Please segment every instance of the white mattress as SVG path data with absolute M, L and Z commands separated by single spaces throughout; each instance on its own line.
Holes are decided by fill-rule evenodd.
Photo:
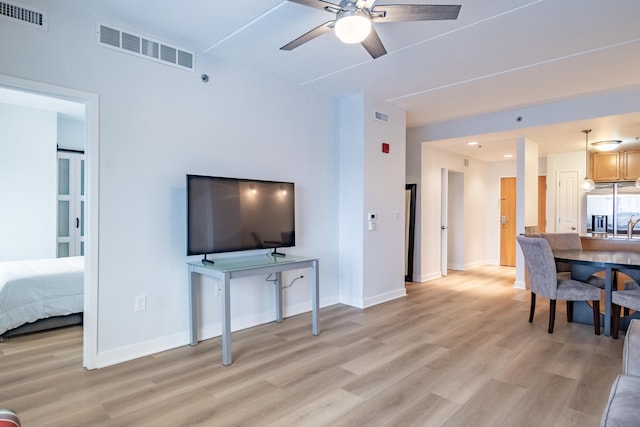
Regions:
M 83 312 L 84 266 L 84 257 L 69 257 L 65 258 L 0 262 L 0 334 L 23 324 L 50 317 Z

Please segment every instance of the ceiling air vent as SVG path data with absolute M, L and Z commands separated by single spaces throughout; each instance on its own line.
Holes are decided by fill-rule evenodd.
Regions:
M 21 23 L 31 27 L 41 29 L 46 31 L 48 28 L 48 16 L 47 12 L 37 10 L 32 8 L 28 8 L 17 4 L 3 1 L 0 1 L 0 17 L 17 23 Z
M 130 54 L 161 63 L 192 71 L 194 70 L 195 55 L 191 52 L 140 35 L 134 34 L 128 31 L 118 29 L 102 24 L 98 24 L 97 33 L 97 43 L 102 46 L 118 50 L 124 53 Z
M 375 111 L 374 114 L 374 120 L 384 123 L 388 123 L 388 115 L 377 111 Z

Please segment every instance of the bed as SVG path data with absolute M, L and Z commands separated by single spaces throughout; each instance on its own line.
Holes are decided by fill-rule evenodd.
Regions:
M 0 338 L 30 332 L 82 322 L 84 278 L 84 256 L 74 257 L 0 262 Z

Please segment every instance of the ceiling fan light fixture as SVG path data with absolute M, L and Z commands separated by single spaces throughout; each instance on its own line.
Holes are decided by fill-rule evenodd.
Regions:
M 371 31 L 371 20 L 365 13 L 359 10 L 339 11 L 334 27 L 336 36 L 343 42 L 349 44 L 353 44 L 360 43 L 367 38 Z
M 606 141 L 601 141 L 595 142 L 591 144 L 595 149 L 602 152 L 607 151 L 611 151 L 615 149 L 622 141 L 620 140 L 608 140 Z

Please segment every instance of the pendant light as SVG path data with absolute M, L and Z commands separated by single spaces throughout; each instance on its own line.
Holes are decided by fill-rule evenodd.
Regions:
M 590 129 L 582 130 L 585 134 L 586 141 L 585 142 L 585 177 L 582 183 L 581 187 L 584 192 L 589 192 L 595 189 L 595 184 L 593 180 L 589 178 L 589 164 L 588 141 L 588 135 L 592 130 Z M 635 184 L 638 185 L 638 183 Z

